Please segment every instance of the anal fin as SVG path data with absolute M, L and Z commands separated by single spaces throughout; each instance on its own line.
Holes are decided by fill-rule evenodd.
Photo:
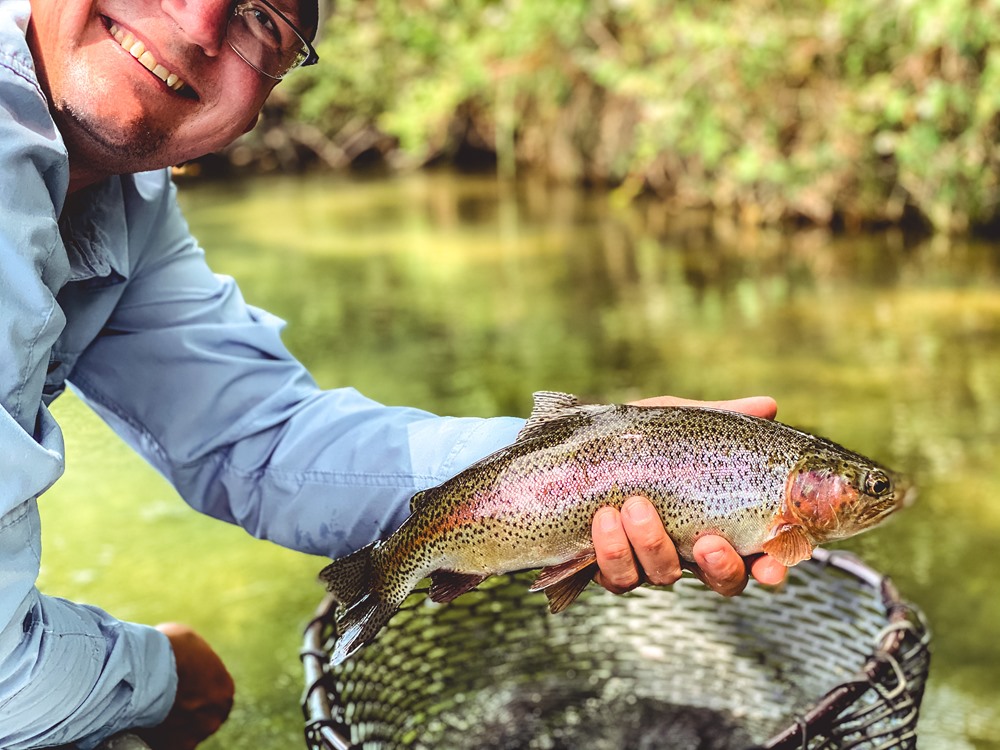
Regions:
M 803 528 L 797 525 L 786 524 L 780 527 L 772 538 L 766 541 L 762 546 L 763 551 L 784 565 L 789 567 L 812 556 L 813 545 Z
M 473 589 L 489 576 L 485 574 L 464 573 L 450 570 L 440 569 L 430 573 L 431 583 L 429 590 L 429 596 L 432 601 L 439 603 L 446 603 Z

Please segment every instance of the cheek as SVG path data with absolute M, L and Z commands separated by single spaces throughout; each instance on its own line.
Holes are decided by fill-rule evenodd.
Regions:
M 259 110 L 279 81 L 269 78 L 257 73 L 241 60 L 232 60 L 231 67 L 236 65 L 237 69 L 231 77 L 234 82 L 232 86 L 226 88 L 232 90 L 235 99 L 245 109 Z
M 859 493 L 841 477 L 809 471 L 802 471 L 791 474 L 786 489 L 786 499 L 787 511 L 807 527 L 817 529 L 833 529 L 840 525 L 841 520 L 850 508 L 856 505 Z
M 191 138 L 190 145 L 196 151 L 198 156 L 224 148 L 246 132 L 257 120 L 260 105 L 255 103 L 245 103 L 238 106 L 231 106 L 216 109 L 209 113 L 190 128 Z
M 206 135 L 212 142 L 214 149 L 226 145 L 247 130 L 248 126 L 256 122 L 257 117 L 265 101 L 277 82 L 259 75 L 241 60 L 229 60 L 219 80 L 224 82 L 219 88 L 215 100 L 205 115 L 210 124 Z

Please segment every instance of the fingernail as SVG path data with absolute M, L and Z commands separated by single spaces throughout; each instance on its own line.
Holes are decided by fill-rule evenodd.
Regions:
M 637 500 L 630 499 L 623 505 L 622 512 L 627 516 L 630 521 L 640 523 L 648 520 L 653 516 L 652 508 L 648 503 Z
M 598 524 L 600 529 L 605 532 L 614 531 L 617 525 L 617 520 L 613 509 L 604 506 L 598 513 Z
M 725 552 L 722 550 L 712 550 L 714 551 L 707 552 L 704 556 L 704 561 L 707 563 L 719 563 L 725 560 Z

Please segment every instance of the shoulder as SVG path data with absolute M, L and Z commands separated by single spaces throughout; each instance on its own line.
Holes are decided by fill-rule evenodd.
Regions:
M 173 181 L 171 168 L 166 168 L 147 172 L 121 175 L 116 178 L 120 183 L 125 212 L 131 229 L 144 225 L 155 224 L 165 221 L 176 221 L 181 219 L 181 213 L 177 201 L 177 190 Z
M 161 245 L 180 235 L 187 234 L 188 229 L 177 200 L 177 192 L 170 168 L 120 176 L 123 201 L 130 233 L 135 238 L 146 237 L 146 242 L 156 245 Z
M 141 204 L 152 205 L 161 205 L 166 202 L 173 203 L 176 198 L 176 192 L 169 168 L 121 176 L 123 191 L 127 198 Z
M 30 4 L 25 0 L 0 0 L 0 95 L 4 99 L 3 106 L 9 106 L 8 98 L 18 92 L 25 96 L 24 101 L 43 104 L 47 112 L 47 103 L 38 80 L 33 59 L 26 38 L 26 31 L 30 14 Z
M 9 191 L 31 192 L 32 174 L 38 174 L 44 182 L 58 215 L 68 185 L 68 158 L 64 144 L 50 113 L 47 100 L 40 86 L 25 35 L 29 3 L 25 0 L 0 0 L 0 160 L 2 177 Z
M 172 177 L 172 169 L 166 168 L 147 172 L 119 176 L 122 203 L 133 263 L 138 263 L 140 255 L 147 260 L 168 255 L 195 244 L 177 198 L 177 189 Z

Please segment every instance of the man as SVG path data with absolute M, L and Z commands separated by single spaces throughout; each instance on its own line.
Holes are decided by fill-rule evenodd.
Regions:
M 60 476 L 64 465 L 62 434 L 46 408 L 68 383 L 199 510 L 294 549 L 337 557 L 393 530 L 405 517 L 408 497 L 513 440 L 521 421 L 440 418 L 415 409 L 383 407 L 348 388 L 322 392 L 280 343 L 280 321 L 244 303 L 232 280 L 213 276 L 179 213 L 166 167 L 218 149 L 252 127 L 268 92 L 295 66 L 316 60 L 308 41 L 317 26 L 315 3 L 280 0 L 234 3 L 215 0 L 0 0 L 0 404 L 0 746 L 8 750 L 71 743 L 89 749 L 120 729 L 148 727 L 143 735 L 154 748 L 191 749 L 223 723 L 233 699 L 233 683 L 214 651 L 196 634 L 180 625 L 149 627 L 120 621 L 98 609 L 43 596 L 35 586 L 41 554 L 37 499 Z M 676 554 L 648 501 L 635 497 L 619 512 L 606 508 L 594 517 L 594 536 L 603 586 L 620 593 L 644 581 L 669 585 L 680 575 Z M 724 540 L 709 536 L 695 550 L 705 578 L 719 593 L 737 594 L 746 582 L 745 564 Z M 729 406 L 770 418 L 776 409 L 771 399 L 749 399 Z M 781 580 L 784 570 L 763 557 L 754 563 L 753 574 L 767 583 Z

